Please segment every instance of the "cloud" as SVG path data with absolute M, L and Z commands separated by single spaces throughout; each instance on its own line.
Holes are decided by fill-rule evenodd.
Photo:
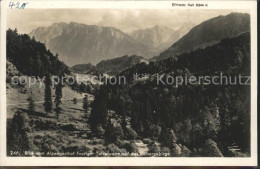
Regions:
M 137 29 L 142 29 L 150 27 L 157 25 L 167 26 L 174 29 L 178 27 L 185 22 L 193 22 L 194 24 L 198 24 L 208 19 L 215 17 L 219 15 L 225 15 L 232 12 L 238 12 L 249 13 L 245 10 L 202 10 L 180 9 L 122 9 L 27 9 L 25 10 L 8 10 L 7 17 L 7 27 L 12 29 L 17 28 L 20 33 L 30 33 L 34 29 L 38 27 L 45 27 L 49 26 L 53 23 L 58 22 L 64 22 L 68 23 L 72 21 L 89 25 L 97 25 L 102 26 L 115 27 L 125 32 L 130 32 Z

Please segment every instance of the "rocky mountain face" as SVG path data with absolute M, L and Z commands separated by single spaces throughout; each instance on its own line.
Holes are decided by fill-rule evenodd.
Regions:
M 151 60 L 160 60 L 175 56 L 185 52 L 187 52 L 200 48 L 204 48 L 218 42 L 222 39 L 236 36 L 244 32 L 246 32 L 250 31 L 250 15 L 248 14 L 236 13 L 231 13 L 231 14 L 224 16 L 219 16 L 203 22 L 200 24 L 191 29 L 189 33 L 188 33 L 157 57 L 156 57 Z
M 51 50 L 51 51 L 60 55 L 60 59 L 68 65 L 73 65 L 83 63 L 89 63 L 96 64 L 102 60 L 111 59 L 127 55 L 139 55 L 148 59 L 158 54 L 166 49 L 188 32 L 194 25 L 191 23 L 185 23 L 179 28 L 175 30 L 167 27 L 159 26 L 158 25 L 151 28 L 136 30 L 129 35 L 113 27 L 103 27 L 92 25 L 88 25 L 72 22 L 68 24 L 62 22 L 60 23 L 55 23 L 48 27 L 40 27 L 33 30 L 29 35 L 37 40 L 46 44 L 47 48 Z
M 157 25 L 151 28 L 144 29 L 140 29 L 132 32 L 131 34 L 136 40 L 140 41 L 147 46 L 151 48 L 157 49 L 158 51 L 162 51 L 166 49 L 188 32 L 191 28 L 195 26 L 193 23 L 184 23 L 181 27 L 175 30 L 168 27 L 162 26 Z
M 134 54 L 142 56 L 146 58 L 150 58 L 155 55 L 158 55 L 158 51 L 143 44 L 127 34 L 115 28 L 109 27 L 103 27 L 92 25 L 88 25 L 71 22 L 70 24 L 64 23 L 55 23 L 48 27 L 41 27 L 34 30 L 29 34 L 31 37 L 35 37 L 35 39 L 46 44 L 47 48 L 53 52 L 59 54 L 61 60 L 63 60 L 66 64 L 71 65 L 82 63 L 89 63 L 95 64 L 103 60 L 110 59 L 126 55 L 132 55 Z

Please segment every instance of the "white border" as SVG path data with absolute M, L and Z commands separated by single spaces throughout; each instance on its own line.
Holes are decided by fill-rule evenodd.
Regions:
M 101 1 L 25 1 L 18 0 L 21 2 L 29 2 L 27 8 L 90 8 L 109 9 L 107 8 L 116 9 L 199 9 L 192 7 L 172 7 L 171 3 L 206 3 L 210 6 L 198 8 L 201 9 L 250 9 L 251 25 L 251 103 L 251 157 L 247 158 L 231 158 L 227 157 L 217 158 L 205 157 L 201 158 L 193 157 L 186 158 L 182 157 L 105 157 L 6 157 L 6 88 L 5 84 L 6 60 L 6 11 L 9 1 L 5 0 L 1 2 L 1 38 L 0 77 L 1 81 L 0 86 L 0 94 L 1 98 L 0 103 L 0 119 L 1 117 L 0 126 L 1 131 L 0 135 L 1 137 L 0 144 L 0 166 L 257 166 L 257 1 L 177 1 Z

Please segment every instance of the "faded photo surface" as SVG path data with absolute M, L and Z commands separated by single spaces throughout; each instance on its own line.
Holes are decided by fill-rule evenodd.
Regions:
M 246 9 L 141 9 L 78 9 L 30 9 L 18 10 L 8 9 L 6 21 L 6 101 L 7 117 L 6 156 L 11 157 L 130 157 L 251 157 L 251 112 L 250 103 L 251 73 L 250 10 Z

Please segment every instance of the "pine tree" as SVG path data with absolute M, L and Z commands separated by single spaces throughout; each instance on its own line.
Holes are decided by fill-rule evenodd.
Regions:
M 19 156 L 23 156 L 25 151 L 28 151 L 30 148 L 30 142 L 28 134 L 28 128 L 26 128 L 24 117 L 22 116 L 20 112 L 16 112 L 12 119 L 12 121 L 8 123 L 7 130 L 7 154 L 11 155 L 10 154 L 11 151 L 17 151 L 20 153 L 16 155 Z
M 127 123 L 125 113 L 122 115 L 122 124 L 121 125 L 125 133 L 127 130 Z
M 139 107 L 139 103 L 135 101 L 134 100 L 133 109 L 131 114 L 131 118 L 130 122 L 133 129 L 138 133 L 139 133 L 139 134 L 143 132 L 143 128 L 140 118 L 140 114 L 142 114 L 138 111 L 140 111 Z
M 86 112 L 88 108 L 88 96 L 86 94 L 83 100 L 83 108 Z
M 62 109 L 63 108 L 58 107 L 56 107 L 55 110 L 56 116 L 58 120 L 59 117 L 61 113 Z
M 96 95 L 95 99 L 92 104 L 92 107 L 90 116 L 89 121 L 91 128 L 92 131 L 95 132 L 97 128 L 98 125 L 100 124 L 105 128 L 104 126 L 107 124 L 108 116 L 107 102 L 106 102 L 105 98 L 99 95 Z
M 55 103 L 56 107 L 59 107 L 62 102 L 61 103 L 62 93 L 62 89 L 63 87 L 61 83 L 58 83 L 56 87 L 55 94 L 56 98 L 55 96 Z
M 108 119 L 106 124 L 105 127 L 106 125 L 105 130 L 105 140 L 106 144 L 115 143 L 116 141 L 116 137 L 114 131 L 114 127 L 111 121 L 111 119 Z
M 124 130 L 125 133 L 127 131 L 126 128 L 127 130 L 126 126 L 127 128 L 126 113 L 126 107 L 125 109 L 126 106 L 122 100 L 121 99 L 118 103 L 119 110 L 118 115 L 119 113 L 122 117 L 121 125 L 123 130 Z
M 63 86 L 61 82 L 60 82 L 56 85 L 55 96 L 56 96 L 55 99 L 55 106 L 56 106 L 55 110 L 57 118 L 58 118 L 60 114 L 62 109 L 61 109 L 60 105 L 62 102 L 61 103 L 62 94 L 62 90 Z
M 88 107 L 88 96 L 86 94 L 83 100 L 83 108 L 85 113 L 87 113 L 89 105 Z
M 147 96 L 145 107 L 143 107 L 144 109 L 145 114 L 144 115 L 144 124 L 143 122 L 144 126 L 144 131 L 145 133 L 143 134 L 150 135 L 148 134 L 150 129 L 149 129 L 152 122 L 152 110 L 151 106 L 150 101 Z
M 35 102 L 32 97 L 33 96 L 29 96 L 28 100 L 27 98 L 28 104 L 28 110 L 29 114 L 33 114 L 35 111 Z
M 47 114 L 51 112 L 52 108 L 52 104 L 51 89 L 51 79 L 50 74 L 47 74 L 45 78 L 46 78 L 45 81 L 45 92 L 44 105 L 45 111 Z

